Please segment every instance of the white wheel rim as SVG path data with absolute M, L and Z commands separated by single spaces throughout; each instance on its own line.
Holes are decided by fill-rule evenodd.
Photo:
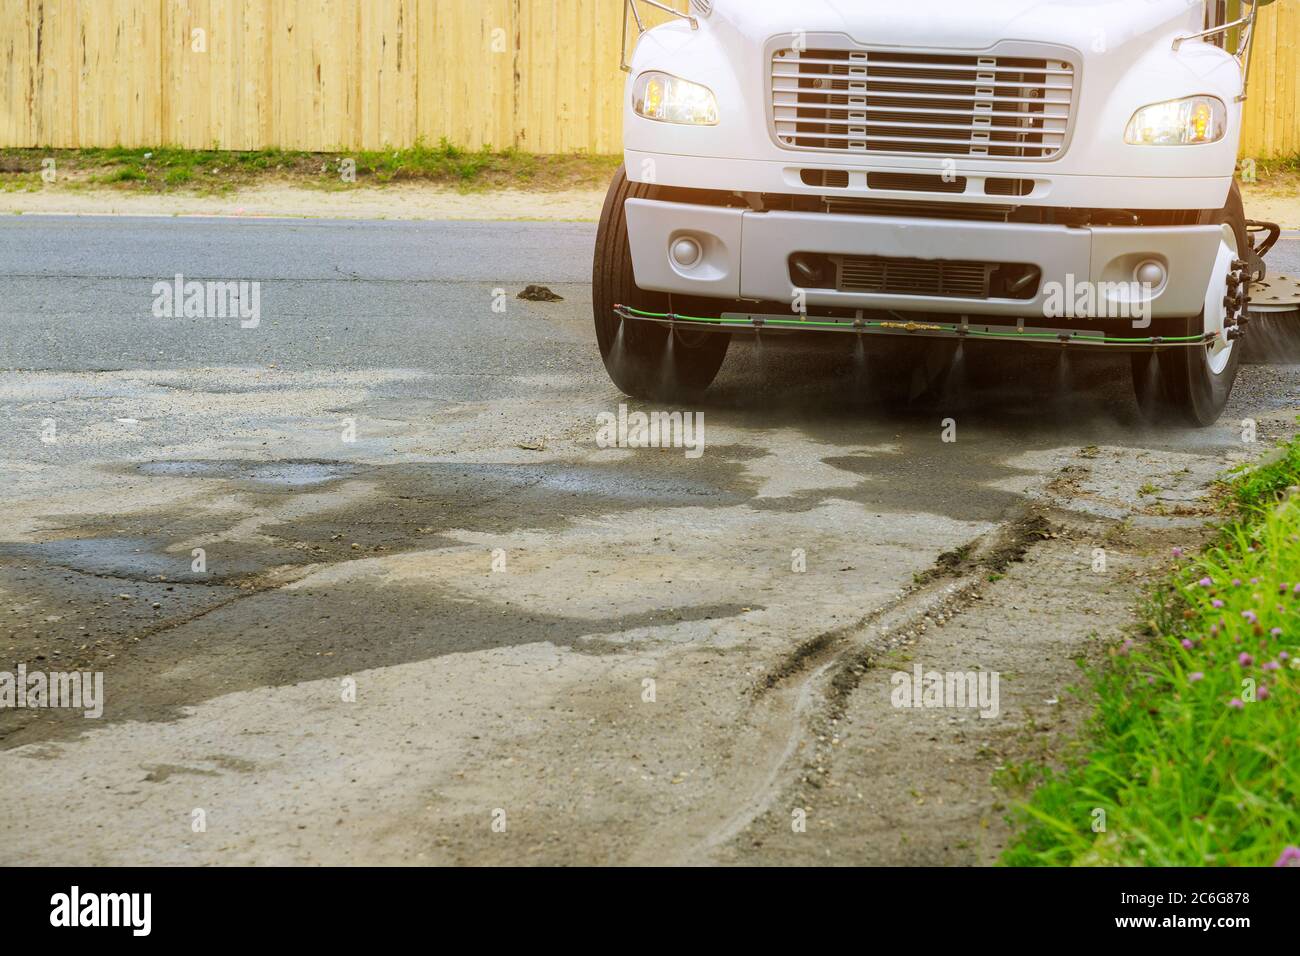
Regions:
M 1204 303 L 1204 332 L 1214 334 L 1215 338 L 1206 345 L 1208 366 L 1213 375 L 1221 375 L 1228 365 L 1235 342 L 1227 337 L 1228 309 L 1224 302 L 1228 294 L 1228 280 L 1233 270 L 1233 262 L 1238 258 L 1238 248 L 1235 230 L 1229 223 L 1222 226 L 1223 235 Z

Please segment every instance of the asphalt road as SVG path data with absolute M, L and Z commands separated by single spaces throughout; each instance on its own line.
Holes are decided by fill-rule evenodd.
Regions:
M 1293 428 L 1300 371 L 1292 365 L 1246 367 L 1224 421 L 1205 431 L 1153 429 L 1138 423 L 1122 362 L 1018 353 L 994 386 L 956 379 L 941 398 L 896 416 L 858 400 L 863 372 L 834 346 L 738 343 L 704 404 L 706 453 L 597 448 L 598 417 L 625 402 L 604 376 L 590 326 L 591 225 L 20 217 L 0 221 L 0 407 L 5 437 L 0 464 L 0 650 L 30 669 L 103 671 L 107 701 L 100 720 L 58 710 L 0 711 L 0 862 L 672 862 L 740 859 L 765 843 L 752 833 L 808 775 L 823 677 L 861 633 L 886 642 L 884 617 L 931 614 L 924 601 L 952 599 L 936 581 L 991 542 L 1015 541 L 1036 508 L 1167 536 L 1201 524 L 1195 503 L 1214 474 L 1259 450 L 1242 442 L 1242 419 L 1258 421 L 1261 442 Z M 1010 742 L 1032 706 L 1074 679 L 1070 647 L 1035 644 L 1044 627 L 1082 643 L 1089 628 L 1122 623 L 1131 595 L 1118 584 L 1105 614 L 1062 597 L 1058 616 L 986 622 L 968 664 L 1031 674 L 1001 733 Z M 154 284 L 175 278 L 260 282 L 260 320 L 154 317 Z M 1052 573 L 1069 576 L 1089 567 L 1091 525 L 1078 527 Z M 898 850 L 870 834 L 823 848 L 860 861 Z M 887 801 L 864 768 L 842 771 L 859 799 Z M 565 298 L 550 304 L 514 298 L 529 283 L 545 284 Z M 925 849 L 925 862 L 970 862 L 944 843 Z M 1285 240 L 1275 263 L 1300 269 L 1300 241 Z M 872 724 L 884 748 L 917 728 Z M 985 615 L 1034 603 L 996 597 L 984 600 Z M 936 829 L 917 806 L 894 825 Z M 945 419 L 955 421 L 957 442 L 942 441 Z

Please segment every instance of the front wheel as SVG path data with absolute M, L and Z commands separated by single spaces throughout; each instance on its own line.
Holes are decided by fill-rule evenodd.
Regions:
M 620 166 L 609 189 L 598 228 L 593 269 L 593 311 L 597 339 L 604 364 L 614 384 L 627 395 L 645 399 L 671 401 L 696 395 L 713 381 L 725 357 L 731 334 L 704 329 L 679 330 L 650 321 L 623 320 L 613 310 L 619 304 L 642 311 L 666 313 L 672 310 L 668 294 L 643 291 L 636 286 L 628 240 L 625 203 L 630 198 L 654 198 L 655 187 L 629 181 Z
M 1228 334 L 1233 313 L 1224 301 L 1231 295 L 1230 283 L 1236 282 L 1242 295 L 1247 293 L 1248 276 L 1234 265 L 1248 248 L 1244 209 L 1238 187 L 1234 184 L 1222 217 L 1222 238 L 1201 315 L 1188 321 L 1184 335 L 1213 333 L 1215 337 L 1206 344 L 1168 349 L 1155 354 L 1133 354 L 1132 359 L 1133 382 L 1140 412 L 1150 421 L 1174 421 L 1201 427 L 1213 425 L 1221 416 L 1229 398 L 1238 373 L 1242 349 Z

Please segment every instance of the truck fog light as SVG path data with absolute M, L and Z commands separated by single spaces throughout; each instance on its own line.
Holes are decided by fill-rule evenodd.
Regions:
M 689 268 L 697 264 L 700 260 L 702 253 L 701 247 L 695 239 L 683 236 L 672 243 L 670 253 L 673 260 L 676 264 L 684 268 Z
M 1146 260 L 1138 264 L 1134 271 L 1134 277 L 1137 283 L 1147 287 L 1154 291 L 1160 291 L 1164 286 L 1168 277 L 1167 269 L 1162 263 L 1156 260 Z
M 791 257 L 789 262 L 792 281 L 799 287 L 820 287 L 826 278 L 828 264 L 823 257 L 805 253 L 800 253 Z

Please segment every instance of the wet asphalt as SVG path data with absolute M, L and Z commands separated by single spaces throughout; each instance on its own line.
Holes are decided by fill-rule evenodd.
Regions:
M 940 395 L 903 413 L 889 413 L 860 397 L 862 369 L 838 342 L 739 341 L 701 406 L 714 438 L 700 461 L 662 454 L 596 453 L 595 416 L 626 403 L 605 377 L 591 330 L 589 282 L 593 224 L 276 221 L 21 216 L 0 221 L 0 496 L 0 651 L 14 660 L 108 671 L 117 690 L 105 721 L 170 721 L 197 703 L 235 691 L 282 686 L 440 657 L 543 643 L 599 654 L 611 649 L 591 636 L 731 620 L 781 605 L 783 594 L 721 581 L 740 549 L 738 512 L 818 542 L 826 509 L 848 507 L 870 519 L 861 535 L 900 554 L 896 563 L 871 566 L 859 598 L 826 586 L 826 594 L 862 611 L 942 553 L 1013 515 L 1059 451 L 1093 444 L 1224 455 L 1240 449 L 1240 420 L 1288 415 L 1300 395 L 1300 365 L 1247 366 L 1222 423 L 1204 431 L 1153 428 L 1138 421 L 1123 359 L 1026 350 L 996 357 L 993 376 L 970 355 Z M 651 555 L 686 538 L 720 583 L 678 596 L 637 563 L 623 568 L 630 606 L 594 601 L 579 613 L 562 612 L 550 601 L 474 601 L 459 584 L 387 591 L 363 576 L 295 584 L 314 569 L 456 551 L 468 540 L 527 539 L 538 550 L 593 524 L 604 528 L 633 513 L 669 523 L 671 531 L 645 535 Z M 154 285 L 184 279 L 260 282 L 260 322 L 242 329 L 237 319 L 156 318 Z M 0 713 L 0 750 L 71 737 L 87 726 L 58 712 Z M 1287 236 L 1273 257 L 1274 268 L 1300 270 L 1300 237 Z M 554 289 L 562 302 L 523 302 L 515 294 L 534 282 Z M 555 589 L 581 605 L 584 588 L 568 578 Z M 939 439 L 948 418 L 960 429 L 955 445 Z M 208 567 L 190 567 L 192 549 L 203 548 Z M 349 421 L 358 440 L 339 439 Z M 40 440 L 52 422 L 59 440 Z

